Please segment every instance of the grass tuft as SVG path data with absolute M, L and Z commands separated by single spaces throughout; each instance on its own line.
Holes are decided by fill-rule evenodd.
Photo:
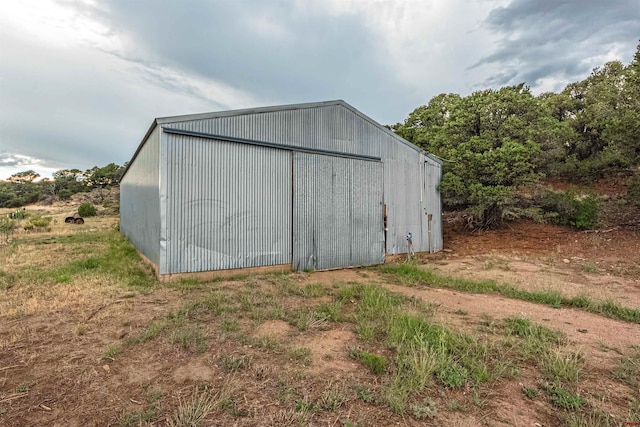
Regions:
M 578 395 L 570 392 L 557 385 L 546 384 L 542 386 L 550 397 L 552 404 L 560 408 L 568 410 L 576 410 L 587 403 L 586 401 Z
M 633 346 L 633 352 L 630 356 L 622 358 L 618 365 L 613 371 L 613 377 L 624 381 L 634 389 L 640 389 L 640 346 Z
M 541 369 L 546 378 L 556 384 L 565 384 L 573 386 L 577 386 L 578 381 L 581 375 L 583 356 L 580 352 L 566 354 L 556 351 L 547 354 L 542 360 L 541 365 Z
M 194 325 L 185 325 L 174 330 L 170 333 L 169 338 L 170 342 L 179 346 L 185 350 L 194 353 L 202 353 L 206 351 L 208 346 L 207 343 L 207 334 L 201 327 Z
M 289 355 L 290 359 L 299 362 L 304 366 L 310 366 L 312 363 L 312 354 L 310 349 L 305 347 L 301 347 L 297 348 L 294 348 L 289 351 Z
M 114 360 L 121 354 L 123 350 L 121 345 L 117 344 L 112 344 L 114 345 L 109 345 L 105 350 L 102 355 L 102 359 L 105 360 Z
M 207 416 L 219 406 L 220 402 L 219 396 L 212 394 L 207 391 L 199 392 L 196 390 L 192 395 L 190 399 L 184 399 L 180 398 L 178 407 L 171 418 L 167 420 L 168 427 L 198 427 L 202 425 Z
M 356 349 L 350 349 L 349 352 L 349 356 L 353 358 L 358 360 L 374 374 L 377 375 L 381 375 L 385 373 L 387 369 L 387 360 L 383 357 L 376 354 L 370 353 Z
M 228 373 L 231 372 L 237 372 L 243 369 L 247 368 L 251 360 L 251 356 L 245 355 L 235 356 L 237 355 L 223 355 L 219 361 L 221 370 Z

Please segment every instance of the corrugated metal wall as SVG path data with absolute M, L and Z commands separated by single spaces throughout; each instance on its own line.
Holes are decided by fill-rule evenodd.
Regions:
M 425 179 L 423 157 L 413 148 L 360 115 L 341 104 L 335 104 L 319 107 L 290 109 L 239 115 L 229 115 L 184 121 L 164 122 L 164 126 L 189 131 L 222 135 L 314 149 L 329 150 L 351 154 L 380 157 L 384 164 L 384 201 L 387 206 L 387 254 L 405 253 L 407 249 L 406 233 L 412 232 L 414 236 L 413 242 L 415 251 L 441 250 L 442 246 L 441 236 L 431 249 L 425 232 L 427 225 L 424 197 L 423 179 Z M 432 220 L 434 227 L 441 229 L 440 211 Z
M 378 162 L 305 153 L 295 153 L 294 167 L 293 268 L 297 270 L 314 269 L 324 269 L 373 264 L 384 262 L 384 252 L 382 194 L 382 164 Z
M 350 266 L 378 264 L 384 262 L 385 257 L 384 248 L 384 227 L 383 188 L 378 184 L 384 180 L 383 164 L 379 162 L 351 160 L 351 169 L 350 191 L 351 197 L 351 239 L 352 245 Z
M 291 155 L 288 151 L 250 145 L 169 134 L 164 133 L 167 149 L 166 226 L 166 266 L 161 266 L 161 273 L 192 272 L 285 264 L 291 263 L 292 203 L 292 176 Z
M 138 250 L 158 267 L 160 263 L 160 237 L 161 223 L 159 190 L 160 178 L 160 128 L 156 127 L 149 136 L 120 184 L 120 230 L 133 244 Z
M 440 193 L 438 189 L 441 179 L 441 173 L 442 166 L 440 162 L 426 155 L 424 163 L 424 178 L 423 186 L 425 194 L 424 201 L 424 209 L 427 219 L 431 215 L 433 219 L 424 226 L 424 230 L 431 234 L 427 236 L 430 251 L 433 252 L 443 249 L 443 235 L 441 213 L 442 208 L 441 203 Z

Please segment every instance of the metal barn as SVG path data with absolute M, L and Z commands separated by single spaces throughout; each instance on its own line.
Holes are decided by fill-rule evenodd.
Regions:
M 121 182 L 120 230 L 155 267 L 160 276 L 187 273 L 271 266 L 297 270 L 338 268 L 384 263 L 386 255 L 407 253 L 408 247 L 407 234 L 412 233 L 413 250 L 434 252 L 442 249 L 441 203 L 438 188 L 441 177 L 442 162 L 374 121 L 343 101 L 332 101 L 160 118 L 154 120 L 130 162 Z

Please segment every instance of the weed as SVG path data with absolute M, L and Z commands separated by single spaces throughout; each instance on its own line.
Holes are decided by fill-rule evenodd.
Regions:
M 432 318 L 435 314 L 439 305 L 432 303 L 428 302 L 414 296 L 411 296 L 407 301 L 409 305 L 417 311 L 421 315 L 428 318 Z
M 302 295 L 308 298 L 313 298 L 323 296 L 325 293 L 325 288 L 323 285 L 319 284 L 311 283 L 312 284 L 307 284 L 302 290 Z
M 162 398 L 163 394 L 162 390 L 154 389 L 151 384 L 146 383 L 141 385 L 141 386 L 144 390 L 146 396 L 151 402 L 152 403 L 158 403 L 158 401 Z
M 86 325 L 78 325 L 75 330 L 75 334 L 78 336 L 83 336 L 86 334 L 87 330 L 87 329 Z
M 561 415 L 561 419 L 564 421 L 564 425 L 568 427 L 596 427 L 607 426 L 624 425 L 624 423 L 616 423 L 614 418 L 610 414 L 597 410 L 586 414 L 582 413 L 565 412 Z
M 591 262 L 587 262 L 581 266 L 582 271 L 590 273 L 594 273 L 598 271 L 598 267 L 595 263 Z
M 201 327 L 192 325 L 185 325 L 187 326 L 180 327 L 172 331 L 169 337 L 170 342 L 179 346 L 185 350 L 195 353 L 201 353 L 207 350 L 207 334 Z
M 34 386 L 35 382 L 29 379 L 25 379 L 15 388 L 15 392 L 18 393 L 24 393 L 29 392 L 32 387 Z
M 204 420 L 212 411 L 216 409 L 219 404 L 219 396 L 213 395 L 207 391 L 199 392 L 196 390 L 192 395 L 190 399 L 184 399 L 180 398 L 178 408 L 168 422 L 168 427 L 196 427 L 201 426 Z
M 586 401 L 576 394 L 574 394 L 557 385 L 545 384 L 541 386 L 544 387 L 543 388 L 551 398 L 551 402 L 556 406 L 560 408 L 570 410 L 574 410 L 578 409 L 586 403 Z
M 360 356 L 361 361 L 373 374 L 380 375 L 386 372 L 386 365 L 387 363 L 385 358 L 381 356 L 375 354 L 363 352 Z
M 220 320 L 220 329 L 224 332 L 234 332 L 238 330 L 239 328 L 239 324 L 237 319 L 230 317 L 225 317 Z
M 468 311 L 460 309 L 457 310 L 452 313 L 463 316 L 466 316 L 470 313 Z
M 629 402 L 629 411 L 627 416 L 627 420 L 635 422 L 640 422 L 640 400 L 636 399 L 631 399 Z
M 399 349 L 395 360 L 399 375 L 405 377 L 405 382 L 407 389 L 415 391 L 420 391 L 425 387 L 436 370 L 438 362 L 436 353 L 430 350 L 428 345 L 422 337 L 417 337 L 416 342 L 411 343 L 403 346 Z
M 303 399 L 301 400 L 297 400 L 295 403 L 295 407 L 296 411 L 304 413 L 310 412 L 314 411 L 315 407 L 315 405 L 313 401 Z
M 234 355 L 223 355 L 219 360 L 221 370 L 224 372 L 237 372 L 248 367 L 251 360 L 251 356 L 247 355 L 238 356 Z
M 422 404 L 414 403 L 410 405 L 411 412 L 414 417 L 419 419 L 430 418 L 434 418 L 437 414 L 437 408 L 436 404 L 432 400 L 427 398 L 423 400 Z
M 200 288 L 202 284 L 200 280 L 196 278 L 183 278 L 177 281 L 169 282 L 170 286 L 183 292 L 186 293 Z
M 316 406 L 318 409 L 330 411 L 334 411 L 341 407 L 346 401 L 346 396 L 340 388 L 336 386 L 331 386 L 323 392 Z
M 265 424 L 263 425 L 278 426 L 301 426 L 308 425 L 307 417 L 307 413 L 301 413 L 291 409 L 285 410 L 286 409 L 281 409 L 269 418 L 269 424 Z
M 541 364 L 541 368 L 546 378 L 554 383 L 559 384 L 577 385 L 581 370 L 581 366 L 583 359 L 583 355 L 579 352 L 564 354 L 557 351 L 550 353 L 543 358 Z
M 279 400 L 282 402 L 289 402 L 294 395 L 294 390 L 283 377 L 279 377 L 276 383 L 276 388 Z
M 453 411 L 462 411 L 466 410 L 466 405 L 463 404 L 463 403 L 456 399 L 451 399 L 446 402 L 446 406 L 448 410 Z
M 134 427 L 147 424 L 155 420 L 160 417 L 160 400 L 162 396 L 162 392 L 154 389 L 150 384 L 146 383 L 140 385 L 145 392 L 146 397 L 150 402 L 147 408 L 141 411 L 124 413 L 118 423 L 120 427 Z
M 275 353 L 279 353 L 282 351 L 282 347 L 280 343 L 274 338 L 267 336 L 254 339 L 250 339 L 248 342 L 252 345 L 256 347 L 262 348 L 270 352 Z
M 303 295 L 303 291 L 297 284 L 293 282 L 289 274 L 290 273 L 275 273 L 268 276 L 268 281 L 275 285 L 281 294 L 286 295 Z
M 340 301 L 329 302 L 323 303 L 316 307 L 315 311 L 323 316 L 328 321 L 337 322 L 346 321 L 345 317 L 342 313 L 342 308 L 344 303 Z
M 430 323 L 414 315 L 396 315 L 388 327 L 387 343 L 398 350 L 400 355 L 407 351 L 405 346 L 409 346 L 409 356 L 417 351 L 422 352 L 423 360 L 418 359 L 419 364 L 413 363 L 411 359 L 407 361 L 398 361 L 397 365 L 404 367 L 412 367 L 419 366 L 425 373 L 432 369 L 436 377 L 445 385 L 449 387 L 460 387 L 466 382 L 480 382 L 488 379 L 488 370 L 484 360 L 487 355 L 488 348 L 474 337 L 448 330 L 442 326 Z M 412 369 L 413 374 L 408 377 L 415 376 L 416 370 Z M 426 358 L 429 351 L 434 354 Z M 417 376 L 424 379 L 424 373 Z
M 200 316 L 210 314 L 218 316 L 229 310 L 228 304 L 229 303 L 223 293 L 215 292 L 203 299 L 198 300 L 186 304 L 180 309 L 180 314 L 186 317 Z
M 630 386 L 635 389 L 640 388 L 640 346 L 633 346 L 633 352 L 630 356 L 622 358 L 617 366 L 613 371 L 613 378 L 625 381 Z
M 564 339 L 564 335 L 559 331 L 554 331 L 545 327 L 531 323 L 531 321 L 522 317 L 507 317 L 504 319 L 505 327 L 505 335 L 513 335 L 521 337 L 533 337 L 541 341 L 557 344 L 561 344 Z
M 533 399 L 538 396 L 538 392 L 536 388 L 528 387 L 523 387 L 522 390 L 523 394 L 530 399 Z
M 312 362 L 311 351 L 309 348 L 303 347 L 298 348 L 290 349 L 289 354 L 290 359 L 300 362 L 304 366 L 310 366 Z
M 341 420 L 343 427 L 357 427 L 361 426 L 360 422 L 356 421 L 354 421 L 348 418 L 345 418 Z
M 155 406 L 153 406 L 143 411 L 135 412 L 129 412 L 124 414 L 117 423 L 121 427 L 135 427 L 146 424 L 158 418 L 160 414 Z
M 146 342 L 154 339 L 159 336 L 161 332 L 167 328 L 167 321 L 156 321 L 149 324 L 142 333 L 136 336 L 132 337 L 129 341 L 131 343 L 137 344 Z
M 360 361 L 363 365 L 369 369 L 373 374 L 378 375 L 384 374 L 386 372 L 386 368 L 387 362 L 385 358 L 376 354 L 366 352 L 355 349 L 349 349 L 349 356 Z
M 465 382 L 469 374 L 467 369 L 456 362 L 451 356 L 441 361 L 435 376 L 444 386 L 452 388 L 461 387 Z
M 297 327 L 300 331 L 315 330 L 325 330 L 329 328 L 327 316 L 323 313 L 316 311 L 302 310 L 297 311 L 297 317 L 293 321 L 293 325 Z
M 508 317 L 503 320 L 503 333 L 508 337 L 518 337 L 523 339 L 523 341 L 514 346 L 514 350 L 522 357 L 526 359 L 537 359 L 539 356 L 548 352 L 550 346 L 565 343 L 565 335 L 560 331 L 556 331 L 533 323 L 528 319 L 520 317 Z M 507 344 L 506 340 L 503 344 Z
M 399 376 L 395 376 L 389 385 L 383 389 L 381 399 L 389 408 L 393 412 L 402 416 L 405 413 L 409 395 L 409 391 L 403 383 L 404 379 Z
M 121 354 L 123 350 L 121 345 L 117 344 L 114 344 L 107 346 L 102 355 L 102 359 L 107 360 L 114 360 Z
M 357 396 L 362 400 L 367 403 L 371 403 L 374 402 L 374 395 L 367 387 L 362 385 L 357 384 L 353 386 L 353 387 L 356 392 Z

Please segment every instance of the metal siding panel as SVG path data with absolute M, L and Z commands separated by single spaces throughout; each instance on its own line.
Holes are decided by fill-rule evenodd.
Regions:
M 282 150 L 176 135 L 167 135 L 168 157 L 167 249 L 168 273 L 192 272 L 286 264 L 291 262 L 291 166 L 290 153 Z
M 294 153 L 294 163 L 293 268 L 297 270 L 315 269 L 319 270 L 380 263 L 384 258 L 382 203 L 382 164 L 378 162 L 366 161 L 305 153 Z
M 159 243 L 161 225 L 159 195 L 160 128 L 156 127 L 150 134 L 127 172 L 120 185 L 120 232 L 127 237 L 136 248 L 158 267 L 160 263 L 160 248 Z
M 420 154 L 413 149 L 343 105 L 327 105 L 319 107 L 261 112 L 231 116 L 218 117 L 171 123 L 169 127 L 200 132 L 317 149 L 331 150 L 354 154 L 381 157 L 384 164 L 384 195 L 388 217 L 387 250 L 388 254 L 405 253 L 407 248 L 406 233 L 411 231 L 414 236 L 414 250 L 427 251 L 429 245 L 425 232 L 425 209 L 434 213 L 434 229 L 438 230 L 436 249 L 442 249 L 442 229 L 438 190 L 435 182 L 439 182 L 441 170 L 435 162 L 428 168 L 434 172 L 427 177 L 421 172 Z M 431 187 L 428 192 L 423 192 L 423 179 L 428 179 Z
M 427 157 L 425 161 L 425 175 L 426 181 L 425 185 L 426 201 L 425 214 L 432 214 L 431 237 L 432 251 L 438 251 L 443 249 L 443 244 L 442 215 L 441 198 L 438 189 L 440 184 L 442 171 L 441 165 Z
M 351 194 L 351 232 L 352 252 L 351 265 L 370 265 L 384 262 L 384 241 L 383 182 L 383 164 L 378 162 L 352 160 Z

